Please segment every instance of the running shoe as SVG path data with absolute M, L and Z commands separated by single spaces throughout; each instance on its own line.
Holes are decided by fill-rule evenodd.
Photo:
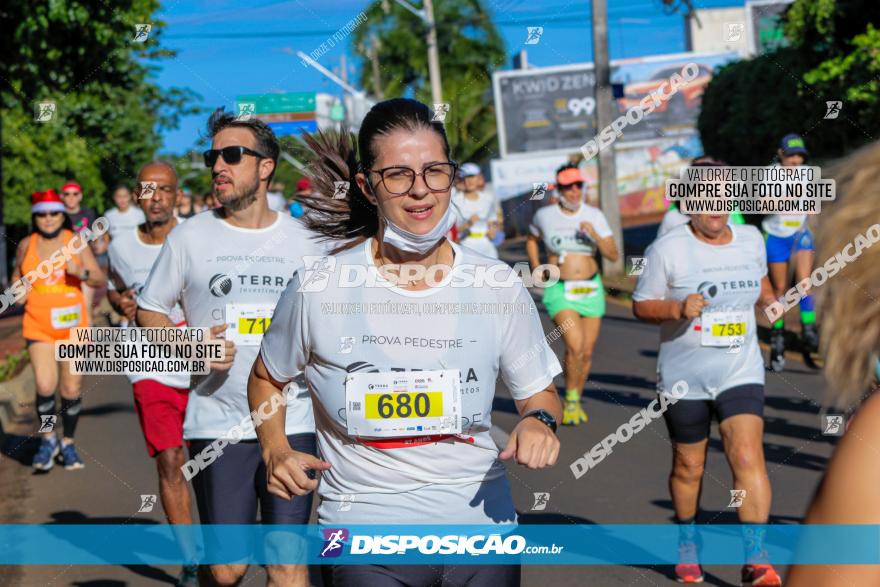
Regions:
M 581 406 L 580 401 L 580 395 L 575 392 L 570 392 L 565 396 L 562 424 L 576 426 L 582 423 L 586 423 L 588 418 Z
M 680 583 L 702 583 L 704 579 L 702 568 L 698 561 L 697 550 L 697 545 L 693 542 L 683 542 L 679 544 L 679 563 L 675 567 L 675 571 L 676 581 Z
M 184 565 L 176 583 L 176 587 L 198 587 L 199 583 L 198 578 L 198 565 Z
M 33 460 L 32 465 L 35 470 L 44 471 L 49 471 L 54 465 L 54 459 L 60 453 L 59 440 L 54 436 L 43 437 L 39 448 Z
M 818 351 L 819 343 L 819 336 L 816 324 L 802 324 L 802 343 L 804 352 L 809 353 L 814 353 Z
M 780 330 L 775 329 L 771 332 L 770 345 L 770 369 L 775 372 L 782 372 L 785 365 L 785 359 L 784 355 L 785 349 L 785 335 L 784 330 L 778 329 Z
M 76 451 L 75 446 L 72 442 L 68 444 L 62 444 L 61 449 L 61 456 L 65 470 L 75 470 L 84 468 L 85 466 L 83 462 L 78 455 Z
M 745 564 L 742 569 L 742 583 L 757 587 L 781 587 L 782 582 L 780 577 L 771 564 Z

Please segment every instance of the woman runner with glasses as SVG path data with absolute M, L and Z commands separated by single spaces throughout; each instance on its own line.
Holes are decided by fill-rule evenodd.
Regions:
M 552 381 L 562 368 L 546 343 L 530 294 L 510 267 L 450 242 L 444 237 L 456 219 L 449 202 L 455 172 L 444 127 L 424 104 L 406 98 L 377 103 L 364 118 L 357 140 L 359 161 L 348 133 L 305 137 L 316 159 L 311 164 L 316 193 L 304 198 L 311 212 L 305 217 L 311 228 L 331 242 L 336 255 L 297 272 L 280 300 L 251 374 L 248 390 L 252 408 L 262 405 L 302 371 L 313 399 L 320 458 L 292 450 L 282 433 L 284 407 L 257 428 L 272 492 L 287 499 L 319 491 L 318 523 L 325 525 L 376 523 L 405 524 L 504 524 L 511 531 L 517 518 L 502 460 L 511 459 L 533 470 L 554 465 L 560 446 L 554 430 L 562 408 Z M 518 586 L 519 565 L 322 565 L 325 584 L 337 586 L 445 585 Z M 489 433 L 496 380 L 499 370 L 521 417 L 500 455 Z M 457 314 L 453 308 L 493 302 L 521 309 L 512 313 Z M 333 307 L 368 308 L 364 313 L 333 316 Z M 362 269 L 368 283 L 351 286 L 352 269 Z M 383 310 L 403 306 L 421 309 L 403 316 Z M 475 280 L 486 272 L 495 274 L 494 288 Z M 320 484 L 307 473 L 322 470 Z
M 531 267 L 539 267 L 539 241 L 543 242 L 549 258 L 548 263 L 559 267 L 561 280 L 544 290 L 542 302 L 562 333 L 566 348 L 564 364 L 566 391 L 563 416 L 563 425 L 578 425 L 587 421 L 587 416 L 581 405 L 581 395 L 591 368 L 593 351 L 600 331 L 601 319 L 605 312 L 605 293 L 595 256 L 598 251 L 612 262 L 620 256 L 607 221 L 601 210 L 584 202 L 583 191 L 585 181 L 579 168 L 571 163 L 557 169 L 556 182 L 560 197 L 557 205 L 550 205 L 538 210 L 532 221 L 526 247 Z

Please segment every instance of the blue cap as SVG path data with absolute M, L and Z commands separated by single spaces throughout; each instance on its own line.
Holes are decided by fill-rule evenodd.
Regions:
M 780 144 L 780 148 L 784 154 L 789 155 L 799 154 L 807 156 L 808 152 L 806 148 L 805 143 L 802 137 L 796 134 L 791 133 L 786 135 L 783 138 Z

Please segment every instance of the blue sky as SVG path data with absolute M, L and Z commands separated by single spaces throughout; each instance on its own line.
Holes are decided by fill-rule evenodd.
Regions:
M 191 88 L 202 97 L 201 105 L 212 108 L 223 105 L 232 109 L 236 95 L 285 91 L 313 91 L 342 95 L 341 89 L 310 67 L 304 67 L 295 55 L 299 49 L 309 54 L 372 3 L 362 0 L 258 0 L 252 5 L 246 5 L 240 0 L 180 0 L 165 3 L 157 16 L 167 24 L 163 32 L 163 46 L 178 51 L 177 57 L 158 61 L 157 82 L 163 87 L 179 86 Z M 548 66 L 592 61 L 589 1 L 571 0 L 485 0 L 504 39 L 510 55 L 526 47 L 530 66 Z M 684 27 L 682 14 L 666 16 L 663 12 L 661 0 L 608 0 L 610 52 L 612 59 L 671 53 L 684 51 Z M 183 118 L 180 128 L 164 132 L 164 152 L 179 153 L 193 147 L 204 129 L 205 115 Z M 353 56 L 349 38 L 322 54 L 318 61 L 328 69 L 339 68 L 341 55 L 347 55 L 350 80 L 357 80 L 360 64 Z M 743 6 L 744 0 L 693 0 L 697 8 Z M 544 33 L 538 45 L 522 45 L 527 37 L 526 26 L 544 26 Z

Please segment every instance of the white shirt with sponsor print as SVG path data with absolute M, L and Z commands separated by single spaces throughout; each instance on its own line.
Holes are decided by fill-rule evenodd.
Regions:
M 322 251 L 299 221 L 278 212 L 272 226 L 259 229 L 247 229 L 233 226 L 219 216 L 219 209 L 195 215 L 170 232 L 139 299 L 139 307 L 169 315 L 179 298 L 189 327 L 209 327 L 226 323 L 231 304 L 263 312 L 271 312 L 295 271 L 303 265 L 303 256 L 321 255 Z M 193 376 L 193 385 L 184 425 L 184 439 L 213 439 L 227 436 L 230 429 L 250 413 L 247 400 L 247 378 L 259 351 L 258 345 L 238 346 L 235 359 L 229 372 L 212 371 L 208 376 Z M 286 434 L 313 432 L 314 422 L 309 398 L 305 391 L 291 385 L 288 398 L 298 397 L 286 410 Z M 255 439 L 254 432 L 244 439 Z
M 572 214 L 563 211 L 559 205 L 550 205 L 540 208 L 535 214 L 529 229 L 533 235 L 542 239 L 548 252 L 558 255 L 563 252 L 576 252 L 593 255 L 597 252 L 597 243 L 590 238 L 579 239 L 576 234 L 580 229 L 580 224 L 585 221 L 590 223 L 601 239 L 613 235 L 603 212 L 595 207 L 582 203 L 579 209 Z
M 477 192 L 477 199 L 470 199 L 460 192 L 453 199 L 453 210 L 457 213 L 459 225 L 469 221 L 474 214 L 479 219 L 471 225 L 468 236 L 460 240 L 461 244 L 491 258 L 498 258 L 497 249 L 488 237 L 489 222 L 498 222 L 498 210 L 496 201 L 491 194 L 483 192 Z
M 494 284 L 510 279 L 507 287 L 453 287 L 451 283 L 418 292 L 394 287 L 380 277 L 376 286 L 339 287 L 354 273 L 349 267 L 374 268 L 370 240 L 335 256 L 317 291 L 298 292 L 300 280 L 312 291 L 314 271 L 300 271 L 279 301 L 273 322 L 263 339 L 261 355 L 271 377 L 284 382 L 303 372 L 313 399 L 319 452 L 333 467 L 323 473 L 318 491 L 323 501 L 318 511 L 320 523 L 375 523 L 378 510 L 386 523 L 476 523 L 515 522 L 515 513 L 497 448 L 489 434 L 496 380 L 500 373 L 514 399 L 523 400 L 547 388 L 562 368 L 546 342 L 534 302 L 510 267 L 454 244 L 453 273 L 465 267 L 499 267 Z M 364 445 L 347 433 L 345 380 L 348 373 L 456 369 L 460 372 L 462 399 L 462 434 L 473 438 L 472 442 L 450 439 L 423 445 L 388 449 Z M 515 313 L 494 310 L 480 313 L 443 312 L 455 304 L 499 303 L 508 303 Z M 411 310 L 388 313 L 377 309 L 403 303 Z M 492 513 L 492 503 L 502 510 L 505 500 L 511 505 L 505 514 Z M 340 313 L 340 308 L 361 308 L 360 312 Z M 350 496 L 350 509 L 336 507 Z
M 724 245 L 711 245 L 700 240 L 693 234 L 690 224 L 677 226 L 647 248 L 645 268 L 638 280 L 633 296 L 634 301 L 657 300 L 683 300 L 690 294 L 701 293 L 709 304 L 703 311 L 704 318 L 711 313 L 736 313 L 736 322 L 743 321 L 746 329 L 740 340 L 732 340 L 729 346 L 705 346 L 703 338 L 704 320 L 700 318 L 663 321 L 660 326 L 660 348 L 658 360 L 658 391 L 666 394 L 679 379 L 688 382 L 688 392 L 684 399 L 713 399 L 725 390 L 745 384 L 765 384 L 765 370 L 758 343 L 754 306 L 760 296 L 762 278 L 767 274 L 766 255 L 763 238 L 757 228 L 747 225 L 728 225 L 733 232 L 732 242 Z
M 144 243 L 139 236 L 138 228 L 134 227 L 127 230 L 118 232 L 111 242 L 108 251 L 111 271 L 122 281 L 123 289 L 133 289 L 136 303 L 163 245 Z M 159 374 L 149 373 L 126 374 L 132 384 L 142 380 L 151 379 L 172 387 L 181 388 L 190 388 L 190 375 L 186 373 L 163 373 Z M 171 321 L 178 326 L 186 326 L 186 319 L 179 304 L 175 304 L 168 314 Z M 112 289 L 116 289 L 113 278 L 107 284 Z
M 125 213 L 116 208 L 112 208 L 106 211 L 103 215 L 109 220 L 109 231 L 111 238 L 115 238 L 120 233 L 136 227 L 140 224 L 145 222 L 145 215 L 141 209 L 132 204 Z

